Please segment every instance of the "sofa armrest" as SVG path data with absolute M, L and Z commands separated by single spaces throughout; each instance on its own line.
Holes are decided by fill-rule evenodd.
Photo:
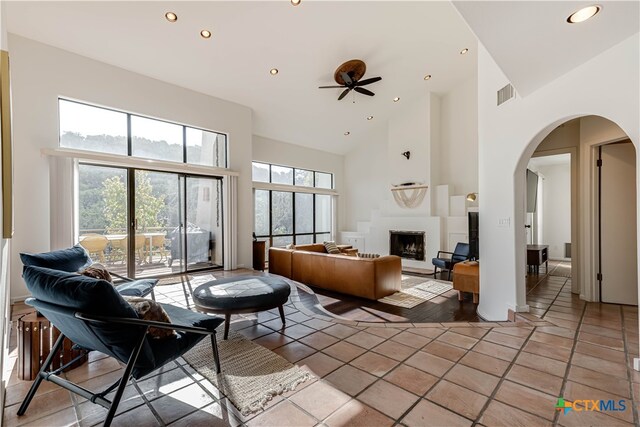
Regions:
M 392 294 L 401 290 L 402 270 L 402 263 L 400 257 L 393 255 L 388 255 L 377 258 L 373 260 L 375 267 L 375 281 L 376 285 L 375 292 L 375 298 L 378 299 Z
M 268 269 L 270 274 L 275 274 L 291 279 L 292 277 L 292 255 L 294 250 L 290 249 L 271 247 L 273 248 L 269 248 L 269 264 Z

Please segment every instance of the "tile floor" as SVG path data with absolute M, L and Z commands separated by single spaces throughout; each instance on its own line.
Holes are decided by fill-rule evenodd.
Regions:
M 293 295 L 286 307 L 287 327 L 282 329 L 275 311 L 235 319 L 233 327 L 249 338 L 313 372 L 317 378 L 270 402 L 265 411 L 243 418 L 222 393 L 180 359 L 150 376 L 128 386 L 113 425 L 328 426 L 405 426 L 444 425 L 449 426 L 638 425 L 638 402 L 640 398 L 640 373 L 631 369 L 632 359 L 638 356 L 638 312 L 636 307 L 586 303 L 570 293 L 570 278 L 548 276 L 529 294 L 529 301 L 537 311 L 517 317 L 516 322 L 452 323 L 438 324 L 385 323 L 375 324 L 349 321 L 316 314 L 301 304 L 298 296 Z M 30 384 L 16 379 L 16 368 L 10 363 L 3 426 L 31 425 L 50 426 L 99 424 L 106 414 L 105 410 L 48 383 L 43 385 L 25 416 L 17 417 L 16 411 Z M 93 352 L 89 363 L 65 374 L 88 388 L 97 388 L 111 383 L 122 369 L 114 360 Z M 572 411 L 566 414 L 556 411 L 555 406 L 559 395 L 570 401 L 576 399 L 625 401 L 625 411 Z M 184 287 L 177 284 L 159 287 L 157 300 L 186 306 Z M 14 319 L 29 308 L 17 304 L 14 308 Z M 16 357 L 14 340 L 12 358 Z

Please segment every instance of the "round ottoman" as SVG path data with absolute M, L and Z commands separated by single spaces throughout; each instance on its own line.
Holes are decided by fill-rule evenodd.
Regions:
M 258 312 L 278 307 L 283 326 L 285 322 L 283 306 L 287 301 L 290 294 L 290 285 L 282 279 L 265 276 L 237 276 L 204 283 L 195 289 L 192 296 L 197 309 L 202 312 L 221 314 L 225 314 L 225 322 L 224 339 L 227 339 L 228 335 L 231 314 Z

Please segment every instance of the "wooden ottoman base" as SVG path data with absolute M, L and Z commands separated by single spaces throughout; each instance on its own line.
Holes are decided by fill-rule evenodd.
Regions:
M 453 271 L 454 276 L 453 285 L 453 289 L 458 290 L 458 299 L 462 302 L 462 292 L 469 292 L 473 293 L 473 303 L 477 305 L 479 298 L 479 263 L 476 261 L 466 261 L 455 264 Z

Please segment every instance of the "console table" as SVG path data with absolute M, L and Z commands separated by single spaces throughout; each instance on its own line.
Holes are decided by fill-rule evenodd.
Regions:
M 548 272 L 548 245 L 527 245 L 527 261 L 528 271 L 531 271 L 537 274 L 539 273 L 539 266 L 544 263 Z

